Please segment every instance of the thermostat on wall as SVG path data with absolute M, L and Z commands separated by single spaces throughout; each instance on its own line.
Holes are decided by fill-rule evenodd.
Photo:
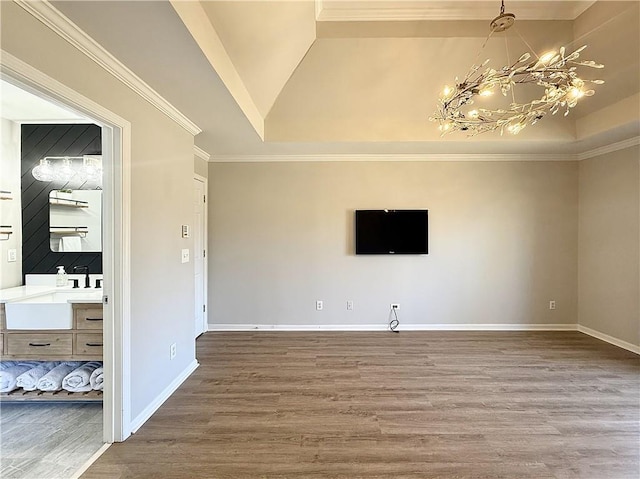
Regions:
M 189 238 L 190 236 L 190 230 L 189 225 L 182 225 L 182 238 Z

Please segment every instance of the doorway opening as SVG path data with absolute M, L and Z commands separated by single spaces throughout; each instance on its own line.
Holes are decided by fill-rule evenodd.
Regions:
M 130 143 L 131 127 L 129 122 L 9 54 L 3 51 L 0 67 L 0 79 L 18 88 L 89 120 L 101 128 L 102 136 L 103 186 L 103 309 L 104 318 L 103 341 L 104 385 L 103 396 L 103 442 L 108 443 L 122 441 L 130 435 L 129 367 L 130 355 L 129 339 L 130 249 L 129 232 L 130 204 L 130 162 L 131 150 Z

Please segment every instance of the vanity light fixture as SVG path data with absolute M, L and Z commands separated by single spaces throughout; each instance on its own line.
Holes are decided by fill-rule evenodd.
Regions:
M 506 131 L 515 135 L 528 125 L 533 125 L 549 113 L 554 115 L 563 108 L 565 117 L 582 97 L 593 96 L 594 90 L 588 88 L 587 83 L 602 84 L 603 80 L 586 80 L 579 78 L 576 72 L 578 65 L 600 69 L 604 66 L 593 61 L 578 60 L 580 53 L 586 48 L 586 44 L 567 55 L 565 47 L 538 56 L 519 32 L 515 29 L 520 38 L 531 51 L 521 55 L 515 63 L 507 65 L 498 70 L 488 67 L 478 74 L 489 63 L 489 59 L 478 65 L 473 65 L 463 81 L 455 80 L 455 86 L 445 86 L 440 97 L 436 113 L 429 119 L 439 123 L 439 129 L 443 135 L 457 130 L 468 132 L 470 137 L 480 133 L 499 130 L 501 135 Z M 502 0 L 500 15 L 491 21 L 489 34 L 477 56 L 479 56 L 493 33 L 507 31 L 515 22 L 515 14 L 504 12 L 504 0 Z M 515 96 L 515 88 L 516 84 L 534 84 L 544 89 L 544 93 L 540 98 L 525 102 L 517 103 Z M 482 103 L 496 91 L 500 91 L 504 97 L 511 94 L 511 101 L 508 107 L 503 108 L 475 107 L 474 102 Z M 510 63 L 509 54 L 507 47 L 507 62 Z
M 101 184 L 102 180 L 102 157 L 99 155 L 85 155 L 83 156 L 73 156 L 55 157 L 49 156 L 40 160 L 39 164 L 32 169 L 32 175 L 36 180 L 45 182 L 56 181 L 67 183 L 73 179 L 83 182 L 89 181 Z M 74 165 L 74 160 L 82 160 L 82 164 L 79 168 Z
M 53 168 L 51 164 L 50 160 L 45 158 L 40 160 L 39 164 L 32 169 L 32 175 L 36 180 L 46 182 L 53 181 L 55 177 Z

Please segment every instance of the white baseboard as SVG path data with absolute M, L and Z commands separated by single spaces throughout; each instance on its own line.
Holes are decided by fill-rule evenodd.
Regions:
M 577 330 L 583 333 L 593 337 L 604 341 L 637 354 L 640 354 L 640 346 L 635 345 L 598 331 L 578 324 Z
M 600 332 L 578 324 L 518 324 L 496 323 L 472 324 L 401 324 L 397 331 L 578 331 L 640 355 L 640 346 L 635 345 Z M 384 324 L 364 324 L 352 325 L 338 324 L 304 325 L 285 324 L 279 325 L 257 324 L 208 324 L 208 331 L 217 332 L 232 332 L 255 331 L 259 332 L 274 331 L 355 331 L 385 331 L 389 328 Z
M 398 330 L 403 331 L 573 331 L 577 330 L 577 324 L 509 324 L 500 323 L 496 324 L 401 324 Z M 249 324 L 210 324 L 207 331 L 225 331 L 229 332 L 236 331 L 384 331 L 388 330 L 387 324 L 360 324 L 356 325 L 334 324 L 312 325 L 295 325 L 289 324 L 285 325 Z
M 132 433 L 135 433 L 160 407 L 196 369 L 199 365 L 198 361 L 194 359 L 181 374 L 164 389 L 149 406 L 146 407 L 136 418 L 132 420 L 130 427 Z

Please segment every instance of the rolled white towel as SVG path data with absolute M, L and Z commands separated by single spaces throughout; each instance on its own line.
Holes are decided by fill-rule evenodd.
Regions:
M 50 371 L 60 363 L 58 362 L 43 362 L 18 376 L 16 382 L 17 387 L 22 387 L 26 391 L 31 391 L 35 390 L 39 379 Z
M 101 362 L 93 361 L 95 362 L 88 362 L 83 364 L 65 376 L 62 382 L 63 389 L 72 392 L 83 392 L 90 391 L 92 388 L 90 384 L 90 378 L 92 373 L 98 368 L 102 366 Z
M 62 382 L 65 376 L 81 365 L 81 362 L 64 362 L 55 367 L 38 380 L 37 389 L 44 391 L 58 391 L 62 389 Z
M 98 367 L 100 368 L 95 369 L 91 375 L 90 380 L 90 385 L 93 390 L 98 390 L 102 391 L 104 386 L 103 381 L 104 381 L 103 374 L 103 367 Z
M 0 371 L 19 364 L 21 363 L 18 361 L 0 361 Z
M 17 378 L 23 373 L 31 369 L 36 365 L 32 362 L 23 362 L 8 367 L 0 371 L 0 393 L 7 393 L 17 389 Z

